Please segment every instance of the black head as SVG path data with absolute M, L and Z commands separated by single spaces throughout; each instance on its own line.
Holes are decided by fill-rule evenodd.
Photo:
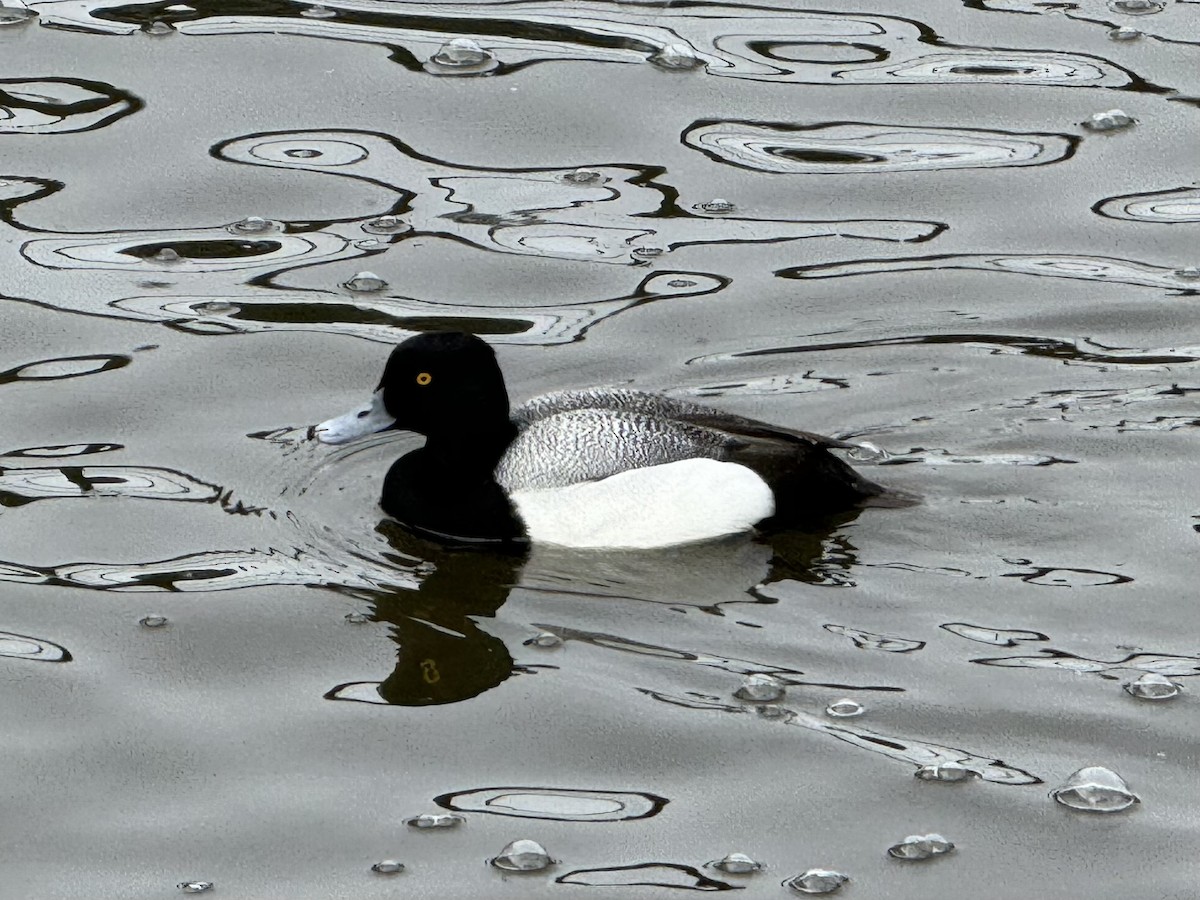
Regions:
M 429 436 L 482 433 L 498 427 L 508 427 L 509 402 L 502 374 L 492 348 L 477 336 L 459 332 L 431 332 L 417 335 L 402 342 L 392 351 L 379 384 L 387 412 L 396 419 L 395 428 L 412 431 Z

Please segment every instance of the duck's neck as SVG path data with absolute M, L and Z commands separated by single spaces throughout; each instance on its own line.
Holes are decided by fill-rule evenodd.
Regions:
M 465 476 L 491 475 L 516 435 L 517 429 L 509 419 L 505 418 L 501 421 L 458 425 L 452 429 L 440 429 L 435 433 L 427 436 L 425 448 L 427 458 Z

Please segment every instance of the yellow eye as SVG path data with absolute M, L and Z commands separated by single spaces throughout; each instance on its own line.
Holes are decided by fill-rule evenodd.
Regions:
M 431 383 L 433 377 L 427 372 L 421 372 L 416 377 L 416 381 L 418 385 L 425 386 Z

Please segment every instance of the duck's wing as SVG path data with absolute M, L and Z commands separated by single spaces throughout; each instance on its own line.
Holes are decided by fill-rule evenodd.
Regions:
M 854 449 L 856 444 L 810 432 L 773 425 L 733 414 L 697 403 L 664 395 L 627 389 L 593 389 L 560 391 L 542 395 L 524 403 L 513 412 L 512 417 L 518 428 L 523 429 L 562 413 L 584 410 L 592 410 L 635 414 L 724 433 L 731 436 L 779 440 L 786 444 L 805 444 L 827 448 Z
M 501 460 L 495 474 L 496 480 L 508 491 L 554 488 L 596 480 L 630 470 L 697 458 L 728 459 L 730 452 L 742 443 L 738 438 L 702 426 L 625 409 L 575 407 L 527 420 Z

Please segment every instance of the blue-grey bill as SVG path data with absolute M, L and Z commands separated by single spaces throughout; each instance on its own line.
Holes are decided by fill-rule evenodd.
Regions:
M 368 403 L 345 414 L 325 421 L 315 426 L 314 433 L 319 441 L 328 444 L 341 444 L 385 430 L 395 424 L 395 418 L 388 413 L 384 405 L 382 391 L 377 391 Z

